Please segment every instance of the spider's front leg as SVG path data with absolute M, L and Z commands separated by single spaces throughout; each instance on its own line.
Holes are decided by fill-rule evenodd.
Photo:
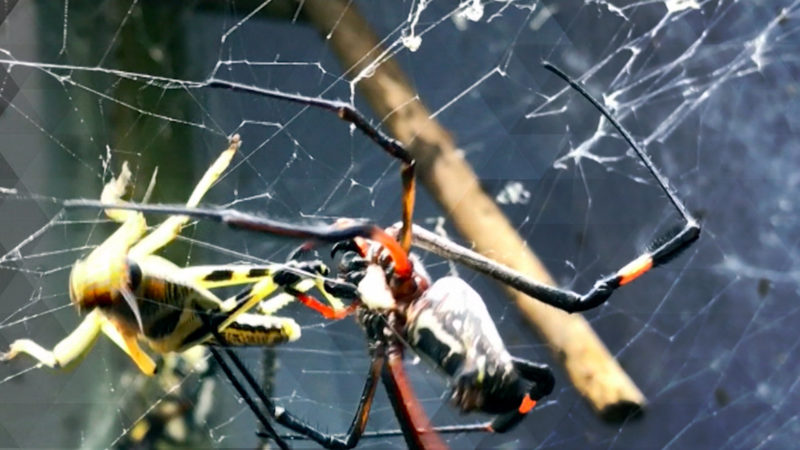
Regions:
M 357 287 L 352 283 L 326 278 L 329 274 L 329 268 L 319 260 L 304 261 L 290 260 L 284 266 L 275 276 L 274 280 L 283 287 L 284 292 L 259 306 L 259 312 L 270 315 L 290 302 L 295 300 L 307 307 L 319 313 L 327 319 L 338 320 L 349 316 L 358 306 L 360 298 Z M 314 287 L 326 299 L 327 305 L 306 293 Z M 346 306 L 342 300 L 346 300 L 350 303 Z

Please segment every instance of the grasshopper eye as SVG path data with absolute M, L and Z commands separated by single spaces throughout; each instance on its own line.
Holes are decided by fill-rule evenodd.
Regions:
M 140 266 L 134 261 L 129 258 L 128 257 L 127 262 L 128 279 L 130 288 L 133 292 L 138 288 L 141 283 L 142 279 L 142 270 Z

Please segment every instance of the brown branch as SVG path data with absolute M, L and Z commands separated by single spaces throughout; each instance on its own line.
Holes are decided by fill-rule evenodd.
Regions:
M 384 126 L 407 147 L 417 161 L 417 170 L 422 182 L 447 213 L 465 239 L 472 242 L 476 251 L 547 284 L 555 284 L 543 265 L 511 225 L 493 201 L 481 188 L 475 173 L 458 152 L 451 136 L 437 121 L 430 118 L 430 113 L 419 99 L 398 64 L 390 58 L 377 63 L 373 75 L 358 82 L 358 86 L 377 116 L 385 119 Z M 508 287 L 503 287 L 526 317 L 539 331 L 550 345 L 557 358 L 563 363 L 574 385 L 602 417 L 612 420 L 623 418 L 642 408 L 646 400 L 641 392 L 617 363 L 585 319 L 579 315 L 571 315 L 537 301 Z M 325 37 L 330 35 L 329 43 L 350 75 L 362 73 L 383 51 L 369 25 L 349 2 L 328 0 L 305 0 L 303 12 Z

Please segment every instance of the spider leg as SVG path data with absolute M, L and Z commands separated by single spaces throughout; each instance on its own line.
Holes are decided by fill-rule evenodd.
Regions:
M 366 426 L 377 385 L 377 379 L 384 361 L 382 347 L 371 347 L 371 361 L 368 374 L 356 412 L 346 435 L 342 438 L 324 433 L 311 426 L 283 408 L 275 406 L 235 353 L 229 349 L 222 347 L 225 353 L 265 407 L 270 417 L 282 425 L 316 442 L 326 448 L 348 449 L 355 447 Z M 216 349 L 212 348 L 212 353 L 223 371 L 267 431 L 268 437 L 274 439 L 279 446 L 284 448 L 285 444 L 282 437 L 277 435 L 267 419 L 241 384 L 228 365 Z M 212 328 L 212 333 L 217 341 L 224 342 L 224 337 L 218 332 Z
M 293 300 L 297 300 L 308 307 L 331 319 L 340 319 L 350 314 L 356 308 L 357 288 L 349 283 L 323 277 L 330 271 L 325 265 L 316 260 L 299 262 L 291 261 L 285 264 L 275 264 L 259 266 L 244 265 L 196 266 L 181 269 L 181 276 L 206 289 L 250 283 L 255 284 L 241 293 L 223 302 L 223 310 L 231 313 L 234 320 L 238 310 L 244 312 L 258 305 L 258 310 L 261 314 L 270 315 L 275 313 Z M 325 304 L 306 293 L 315 287 L 329 304 Z M 281 287 L 285 293 L 258 304 L 274 292 Z M 350 306 L 346 306 L 341 299 L 351 300 Z
M 555 384 L 555 379 L 550 369 L 546 364 L 536 363 L 515 357 L 513 360 L 515 367 L 522 377 L 531 383 L 531 388 L 525 400 L 520 406 L 518 410 L 500 415 L 493 419 L 488 426 L 489 431 L 500 433 L 507 431 L 518 424 L 533 408 L 538 400 L 551 393 Z
M 213 347 L 208 348 L 218 364 L 234 387 L 247 404 L 259 421 L 269 437 L 273 439 L 278 447 L 282 449 L 289 449 L 289 447 L 283 439 L 279 436 L 266 417 L 261 411 L 235 376 L 230 368 L 218 350 Z M 221 341 L 221 336 L 208 321 L 205 326 L 213 333 L 215 339 Z M 239 361 L 235 353 L 226 349 L 226 354 L 235 361 Z
M 403 346 L 398 342 L 391 342 L 386 350 L 387 358 L 382 374 L 382 381 L 386 390 L 406 442 L 409 448 L 432 449 L 443 449 L 448 448 L 444 443 L 436 430 L 431 425 L 427 415 L 418 400 L 406 375 L 403 365 Z
M 313 440 L 325 448 L 345 449 L 354 448 L 364 433 L 376 389 L 379 373 L 387 390 L 409 446 L 416 448 L 446 448 L 430 424 L 407 379 L 402 364 L 402 344 L 395 342 L 388 347 L 378 323 L 385 324 L 385 319 L 381 316 L 373 316 L 376 321 L 371 321 L 367 331 L 370 357 L 370 365 L 362 393 L 354 417 L 346 434 L 342 436 L 324 433 L 303 421 L 285 409 L 275 406 L 234 352 L 227 348 L 223 350 L 265 407 L 269 415 L 282 425 L 300 434 L 302 436 L 277 436 L 264 415 L 240 383 L 219 353 L 212 349 L 218 363 L 268 432 L 267 436 L 276 440 L 280 446 L 283 438 L 294 439 L 301 438 Z M 212 333 L 219 342 L 224 342 L 219 333 L 213 328 Z
M 430 231 L 416 225 L 413 228 L 415 245 L 426 250 L 480 272 L 520 291 L 542 302 L 568 312 L 576 312 L 591 309 L 605 302 L 617 288 L 634 280 L 651 269 L 667 262 L 694 242 L 699 234 L 699 229 L 695 223 L 688 223 L 681 231 L 663 240 L 658 240 L 653 250 L 646 252 L 613 274 L 597 281 L 591 290 L 584 295 L 568 290 L 547 285 L 533 279 L 522 273 L 498 263 L 480 254 L 441 237 Z
M 256 382 L 244 366 L 237 364 L 238 359 L 232 359 L 249 384 L 254 387 L 255 392 L 277 422 L 295 432 L 309 439 L 313 440 L 325 448 L 338 449 L 349 449 L 355 447 L 363 434 L 366 427 L 378 383 L 378 378 L 384 363 L 383 347 L 378 346 L 371 349 L 370 364 L 360 399 L 348 430 L 345 435 L 337 435 L 324 433 L 304 421 L 285 409 L 276 407 L 260 388 L 255 391 Z
M 336 283 L 331 280 L 321 280 L 319 272 L 324 267 L 317 262 L 308 262 L 283 265 L 276 265 L 266 269 L 257 269 L 260 279 L 250 288 L 222 302 L 222 308 L 226 315 L 225 320 L 217 326 L 217 330 L 223 330 L 236 320 L 239 315 L 254 308 L 263 300 L 280 288 L 306 306 L 319 312 L 327 318 L 342 318 L 348 315 L 355 309 L 357 302 L 351 302 L 350 306 L 345 307 L 341 300 L 329 291 L 336 289 L 336 293 L 341 294 L 346 292 L 350 300 L 355 300 L 357 296 L 355 286 L 350 286 L 345 283 Z M 272 313 L 287 303 L 288 298 L 284 296 L 277 301 L 262 307 L 260 311 Z M 316 286 L 331 306 L 326 305 L 305 293 Z M 313 271 L 317 271 L 316 276 L 309 277 L 303 269 L 308 267 L 313 266 Z M 256 269 L 250 269 L 251 275 Z M 327 267 L 323 270 L 327 273 Z
M 561 70 L 550 63 L 546 61 L 543 66 L 566 82 L 597 108 L 601 113 L 623 137 L 634 151 L 640 160 L 657 182 L 672 204 L 682 217 L 685 223 L 681 230 L 664 240 L 653 244 L 653 249 L 642 254 L 610 276 L 598 280 L 590 291 L 582 297 L 563 292 L 549 299 L 539 298 L 545 302 L 570 312 L 581 311 L 593 308 L 601 304 L 619 287 L 629 283 L 654 267 L 669 261 L 699 238 L 700 226 L 688 211 L 684 204 L 669 185 L 666 179 L 655 166 L 649 157 L 628 132 L 611 113 L 580 84 L 572 79 Z
M 189 216 L 183 215 L 176 215 L 168 218 L 155 229 L 132 247 L 128 254 L 134 258 L 153 253 L 173 240 L 179 234 L 181 229 L 189 220 Z M 228 166 L 233 156 L 241 145 L 241 140 L 237 134 L 231 138 L 229 147 L 223 151 L 214 163 L 208 169 L 195 187 L 186 204 L 187 207 L 195 207 L 210 188 Z
M 401 168 L 401 175 L 403 188 L 402 201 L 402 225 L 399 236 L 399 241 L 405 253 L 408 254 L 410 251 L 412 239 L 412 235 L 413 213 L 415 201 L 416 190 L 415 163 L 413 162 Z
M 401 176 L 403 188 L 402 203 L 402 216 L 403 226 L 400 233 L 400 244 L 406 254 L 410 251 L 411 243 L 411 228 L 415 195 L 415 162 L 413 156 L 404 148 L 400 142 L 390 137 L 369 123 L 365 116 L 349 103 L 288 93 L 217 79 L 212 79 L 200 86 L 225 89 L 277 99 L 323 109 L 333 112 L 341 119 L 350 123 L 381 147 L 385 152 L 402 162 Z
M 127 203 L 113 206 L 119 209 L 138 211 L 144 213 L 152 213 L 190 216 L 220 222 L 234 228 L 276 235 L 291 238 L 313 240 L 332 244 L 360 237 L 380 243 L 389 253 L 394 264 L 396 278 L 409 279 L 413 274 L 413 266 L 401 245 L 387 232 L 371 223 L 365 222 L 353 222 L 345 224 L 323 225 L 303 225 L 291 224 L 231 209 L 214 209 L 166 205 L 151 205 Z M 111 205 L 98 201 L 81 199 L 63 201 L 64 208 L 109 208 Z
M 222 222 L 231 227 L 297 238 L 311 239 L 334 244 L 347 240 L 358 238 L 365 238 L 379 243 L 388 251 L 395 266 L 395 275 L 401 279 L 409 279 L 413 274 L 413 266 L 408 257 L 408 253 L 397 240 L 380 227 L 370 223 L 361 223 L 350 221 L 340 221 L 333 225 L 325 226 L 306 226 L 289 224 L 232 210 L 224 210 L 190 209 L 187 213 Z M 159 212 L 169 212 L 170 208 L 151 207 L 146 205 L 136 205 L 136 210 Z M 91 202 L 70 203 L 76 205 L 97 206 Z
M 547 303 L 569 312 L 583 311 L 594 308 L 605 302 L 616 289 L 631 282 L 651 269 L 667 262 L 691 245 L 699 237 L 700 229 L 696 223 L 690 221 L 682 228 L 680 232 L 668 238 L 665 243 L 656 246 L 654 250 L 647 251 L 624 266 L 614 274 L 598 280 L 590 291 L 581 296 L 569 291 L 561 291 L 549 298 L 536 297 Z
M 348 449 L 355 447 L 364 433 L 375 393 L 379 374 L 391 400 L 402 429 L 402 434 L 411 448 L 447 448 L 435 432 L 439 431 L 431 427 L 424 412 L 418 402 L 405 375 L 402 365 L 402 351 L 398 342 L 394 350 L 388 351 L 385 342 L 378 340 L 370 343 L 370 366 L 356 411 L 347 433 L 343 435 L 326 434 L 306 423 L 288 411 L 274 405 L 236 355 L 227 348 L 225 352 L 267 409 L 269 413 L 277 422 L 302 436 L 280 436 L 284 438 L 295 439 L 300 438 L 313 440 L 325 448 Z M 476 426 L 466 426 L 457 431 L 487 431 L 487 424 Z M 390 433 L 369 433 L 370 437 L 397 435 Z M 251 398 L 247 404 L 254 406 Z M 259 411 L 254 411 L 257 416 L 262 416 Z M 225 374 L 232 375 L 229 368 Z
M 488 275 L 545 303 L 568 312 L 584 311 L 595 307 L 606 301 L 617 288 L 634 280 L 650 269 L 666 262 L 693 243 L 699 237 L 699 227 L 696 222 L 689 222 L 680 232 L 633 261 L 611 276 L 600 279 L 588 293 L 582 295 L 571 291 L 550 286 L 531 279 L 524 274 L 498 264 L 479 254 L 454 243 L 428 236 L 420 239 L 422 247 L 447 258 L 451 258 L 466 266 Z M 358 237 L 362 237 L 381 243 L 390 253 L 395 266 L 395 273 L 398 278 L 410 278 L 413 268 L 411 262 L 394 239 L 384 231 L 374 225 L 361 223 L 347 226 L 306 226 L 289 224 L 262 217 L 233 210 L 220 210 L 157 205 L 125 204 L 118 207 L 143 212 L 188 215 L 218 221 L 235 228 L 303 239 L 314 239 L 325 242 L 333 243 Z M 64 207 L 79 207 L 108 208 L 106 203 L 81 199 L 65 201 Z M 415 233 L 422 228 L 414 226 Z
M 555 384 L 555 380 L 553 374 L 548 365 L 541 363 L 537 363 L 512 356 L 515 367 L 524 378 L 530 381 L 534 384 L 531 389 L 530 396 L 535 401 L 552 393 Z

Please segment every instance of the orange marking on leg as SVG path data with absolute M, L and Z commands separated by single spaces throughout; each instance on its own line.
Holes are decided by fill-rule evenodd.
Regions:
M 356 309 L 357 305 L 356 303 L 352 303 L 346 308 L 342 310 L 337 310 L 329 306 L 324 304 L 315 298 L 306 294 L 298 294 L 296 297 L 298 301 L 307 307 L 321 314 L 324 318 L 332 320 L 339 320 L 344 318 L 351 314 Z
M 620 285 L 624 285 L 632 281 L 649 270 L 653 267 L 653 261 L 651 255 L 645 254 L 630 263 L 621 269 L 617 274 L 621 277 L 620 281 Z
M 395 266 L 395 275 L 402 280 L 409 280 L 413 274 L 413 268 L 406 252 L 395 238 L 385 231 L 379 228 L 375 227 L 367 239 L 377 242 L 382 245 L 389 253 Z M 369 244 L 363 239 L 358 237 L 353 240 L 359 248 L 359 252 L 362 257 L 366 256 L 369 250 Z M 339 219 L 336 224 L 338 227 L 343 228 L 351 224 L 352 221 L 345 219 Z
M 535 406 L 538 403 L 530 397 L 527 393 L 519 406 L 518 411 L 521 414 L 526 414 L 532 410 Z
M 360 256 L 364 257 L 368 254 L 370 246 L 370 245 L 365 239 L 356 237 L 358 238 L 354 238 L 354 242 L 358 248 L 358 253 L 359 251 Z
M 409 253 L 412 241 L 412 230 L 413 214 L 415 199 L 415 189 L 416 181 L 414 173 L 414 162 L 404 167 L 401 172 L 403 185 L 402 210 L 402 228 L 400 234 L 400 243 L 405 254 Z
M 390 254 L 394 263 L 395 275 L 401 279 L 408 279 L 412 276 L 413 270 L 412 265 L 408 258 L 406 253 L 398 242 L 394 238 L 384 231 L 377 228 L 369 238 L 383 245 Z

